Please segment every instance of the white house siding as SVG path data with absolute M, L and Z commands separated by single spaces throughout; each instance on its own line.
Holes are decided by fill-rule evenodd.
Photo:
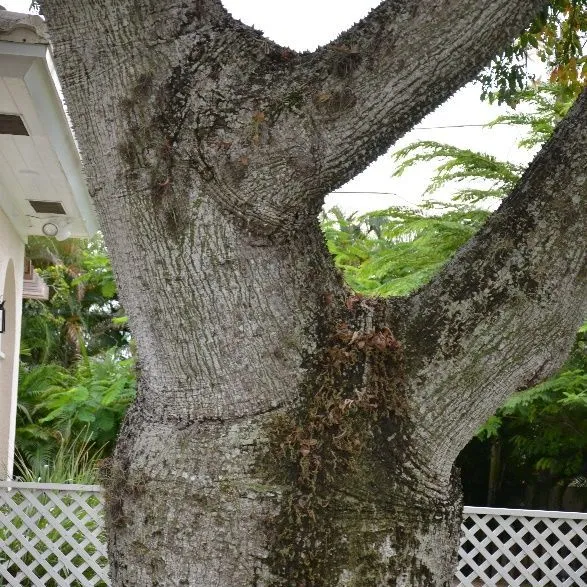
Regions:
M 0 479 L 12 475 L 17 395 L 18 369 L 22 302 L 22 281 L 24 257 L 24 243 L 3 211 L 0 208 L 0 295 L 5 302 L 6 318 L 6 331 L 0 335 Z

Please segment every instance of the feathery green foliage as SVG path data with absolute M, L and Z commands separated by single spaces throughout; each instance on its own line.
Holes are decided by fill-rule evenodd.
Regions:
M 501 199 L 507 196 L 513 188 L 523 172 L 524 168 L 505 161 L 501 161 L 491 155 L 432 141 L 418 141 L 396 151 L 393 155 L 394 160 L 400 163 L 392 175 L 400 176 L 409 168 L 419 163 L 434 161 L 440 161 L 425 193 L 430 194 L 444 187 L 453 182 L 470 184 L 474 181 L 481 181 L 485 189 L 467 187 L 454 191 L 453 201 L 467 201 L 474 204 L 492 197 Z
M 565 365 L 556 376 L 532 388 L 520 392 L 510 398 L 506 403 L 477 433 L 481 439 L 501 438 L 509 440 L 505 445 L 509 461 L 522 464 L 531 473 L 544 471 L 562 478 L 571 478 L 583 472 L 587 462 L 587 323 L 579 331 L 573 353 Z
M 563 119 L 572 105 L 576 96 L 557 84 L 544 84 L 531 89 L 524 90 L 516 94 L 516 98 L 520 103 L 531 108 L 530 112 L 523 112 L 515 109 L 510 114 L 500 116 L 488 124 L 489 129 L 499 124 L 518 125 L 528 127 L 531 131 L 517 144 L 522 149 L 532 149 L 541 145 L 548 140 L 554 131 L 555 126 Z
M 478 229 L 488 216 L 488 212 L 460 204 L 456 204 L 440 215 L 430 215 L 426 211 L 395 207 L 359 216 L 352 215 L 347 218 L 336 208 L 323 216 L 322 225 L 329 249 L 333 255 L 337 266 L 342 270 L 349 285 L 363 294 L 384 296 L 395 295 L 406 295 L 429 280 L 447 261 Z
M 15 469 L 20 477 L 33 471 L 36 479 L 41 471 L 50 471 L 54 478 L 62 468 L 72 472 L 78 464 L 83 470 L 103 454 L 107 455 L 112 450 L 120 423 L 135 392 L 134 362 L 131 358 L 126 319 L 118 302 L 111 267 L 101 239 L 97 237 L 90 241 L 59 241 L 43 238 L 32 238 L 26 251 L 49 286 L 50 296 L 48 301 L 26 300 L 23 309 L 23 326 L 17 414 L 16 444 L 19 454 Z M 63 455 L 69 453 L 70 462 Z
M 72 240 L 61 242 L 42 237 L 31 238 L 27 248 L 27 254 L 32 260 L 41 276 L 49 286 L 50 296 L 49 301 L 27 300 L 23 303 L 22 345 L 23 349 L 22 360 L 28 364 L 57 363 L 67 367 L 72 364 L 84 354 L 95 354 L 113 346 L 123 347 L 128 345 L 129 334 L 125 324 L 115 319 L 122 317 L 122 310 L 116 296 L 116 289 L 112 272 L 102 240 L 98 237 L 90 241 Z
M 135 394 L 134 363 L 132 359 L 121 357 L 114 347 L 100 355 L 85 357 L 69 369 L 57 364 L 37 365 L 21 365 L 17 411 L 16 444 L 21 456 L 17 464 L 18 475 L 22 474 L 21 466 L 34 471 L 56 460 L 65 445 L 70 451 L 81 441 L 78 452 L 98 453 L 107 456 L 113 448 L 118 430 L 127 408 Z

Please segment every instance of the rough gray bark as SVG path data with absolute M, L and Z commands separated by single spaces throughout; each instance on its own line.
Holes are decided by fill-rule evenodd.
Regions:
M 421 427 L 428 430 L 434 439 L 434 459 L 443 462 L 454 459 L 477 428 L 514 391 L 532 386 L 552 374 L 568 355 L 571 333 L 576 330 L 586 311 L 586 278 L 587 212 L 585 162 L 587 150 L 587 94 L 584 90 L 571 111 L 525 173 L 518 185 L 478 235 L 466 245 L 440 275 L 427 287 L 411 298 L 406 338 L 412 341 L 408 352 L 416 386 L 413 397 L 422 415 Z
M 484 230 L 432 284 L 406 300 L 365 300 L 346 291 L 324 245 L 315 217 L 325 194 L 354 175 L 471 77 L 520 30 L 543 3 L 535 0 L 388 0 L 348 32 L 312 54 L 296 54 L 232 19 L 218 1 L 46 0 L 43 4 L 54 44 L 57 63 L 97 209 L 140 354 L 139 393 L 120 438 L 107 483 L 113 585 L 269 586 L 450 585 L 455 559 L 461 507 L 458 486 L 451 471 L 454 458 L 474 430 L 508 394 L 558 367 L 585 309 L 585 97 L 581 101 L 516 190 Z

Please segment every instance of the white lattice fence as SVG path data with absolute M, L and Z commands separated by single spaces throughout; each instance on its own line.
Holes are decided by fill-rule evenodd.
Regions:
M 500 587 L 587 587 L 587 514 L 571 512 L 560 512 L 466 507 L 465 511 L 457 574 L 459 585 L 467 586 Z
M 109 585 L 100 487 L 93 486 L 0 482 L 0 586 L 19 587 L 37 586 L 50 587 L 105 587 Z M 458 585 L 467 587 L 587 587 L 587 514 L 568 512 L 554 512 L 465 507 L 463 528 L 456 579 Z
M 99 486 L 0 482 L 0 585 L 10 586 L 79 587 L 108 586 L 108 566 L 103 525 L 103 505 Z

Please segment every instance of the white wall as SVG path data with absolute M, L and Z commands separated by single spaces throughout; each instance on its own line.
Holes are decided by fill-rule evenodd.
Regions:
M 4 307 L 6 311 L 6 331 L 0 335 L 0 479 L 12 475 L 17 395 L 17 390 L 22 300 L 22 282 L 24 258 L 24 242 L 0 208 L 0 295 L 5 302 Z

